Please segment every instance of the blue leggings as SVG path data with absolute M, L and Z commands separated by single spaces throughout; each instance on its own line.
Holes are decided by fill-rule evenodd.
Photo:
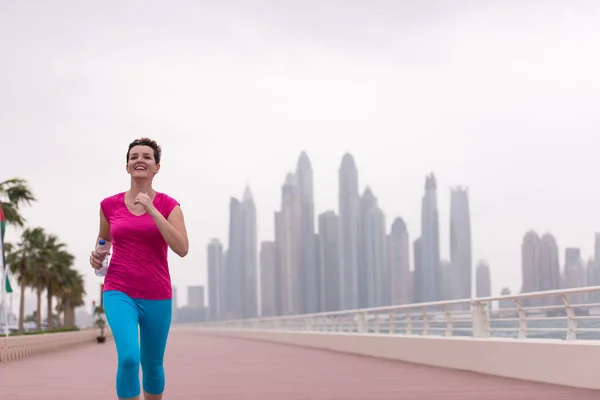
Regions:
M 156 300 L 134 299 L 119 291 L 107 291 L 102 294 L 106 317 L 113 335 L 118 355 L 118 365 L 116 379 L 116 390 L 118 398 L 127 399 L 140 395 L 139 366 L 141 361 L 143 376 L 143 388 L 146 393 L 157 395 L 163 393 L 165 385 L 165 377 L 163 365 L 163 360 L 171 322 L 172 306 L 172 300 Z M 138 323 L 140 343 L 138 343 Z

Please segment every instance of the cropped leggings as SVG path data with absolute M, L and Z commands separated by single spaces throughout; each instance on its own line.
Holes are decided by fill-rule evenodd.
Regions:
M 119 291 L 107 291 L 102 294 L 106 317 L 114 338 L 118 356 L 118 365 L 116 377 L 116 390 L 118 398 L 127 399 L 140 395 L 139 367 L 141 361 L 144 392 L 157 395 L 163 393 L 165 385 L 165 378 L 163 362 L 166 345 L 171 322 L 172 306 L 172 300 L 156 300 L 134 299 Z M 138 342 L 138 324 L 139 326 L 139 345 Z

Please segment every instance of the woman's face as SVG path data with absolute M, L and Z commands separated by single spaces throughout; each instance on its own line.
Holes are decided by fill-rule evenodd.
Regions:
M 135 178 L 151 178 L 160 170 L 160 165 L 155 164 L 154 151 L 150 146 L 139 145 L 131 148 L 126 168 L 128 173 Z

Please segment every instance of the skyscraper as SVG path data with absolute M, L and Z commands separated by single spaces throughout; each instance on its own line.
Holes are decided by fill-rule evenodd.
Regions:
M 420 245 L 420 263 L 415 263 L 417 289 L 415 294 L 417 298 L 417 302 L 432 302 L 438 300 L 438 295 L 441 291 L 440 284 L 440 280 L 438 276 L 440 265 L 439 224 L 439 220 L 437 202 L 436 180 L 433 174 L 426 177 L 425 190 L 425 194 L 422 200 L 421 230 Z
M 321 301 L 321 309 L 323 312 L 340 310 L 340 243 L 339 218 L 333 211 L 328 211 L 319 215 L 319 253 Z
M 358 280 L 359 308 L 384 306 L 390 304 L 390 293 L 387 257 L 387 243 L 385 217 L 378 205 L 377 199 L 373 194 L 371 189 L 367 186 L 360 201 L 361 205 L 359 240 L 360 245 L 359 250 Z
M 225 270 L 224 266 L 223 247 L 221 243 L 218 239 L 212 239 L 207 246 L 208 293 L 209 311 L 209 318 L 213 320 L 221 319 L 223 316 L 223 300 L 224 278 Z
M 306 313 L 314 313 L 319 311 L 320 299 L 320 290 L 319 286 L 320 282 L 315 245 L 314 206 L 313 181 L 313 173 L 309 158 L 305 152 L 302 152 L 298 160 L 296 174 L 298 186 L 298 193 L 300 204 L 300 260 L 301 282 L 301 291 L 303 300 L 302 311 Z
M 225 273 L 225 285 L 226 289 L 225 304 L 225 311 L 227 319 L 237 319 L 243 317 L 242 311 L 243 287 L 242 237 L 243 234 L 241 208 L 240 201 L 236 198 L 231 197 L 230 201 L 229 210 L 230 214 L 229 219 L 229 235 L 226 264 Z
M 528 231 L 524 238 L 522 246 L 522 293 L 526 293 L 539 291 L 540 259 L 540 239 L 537 233 L 533 231 Z M 534 306 L 540 303 L 538 299 L 524 299 L 523 304 L 527 306 Z
M 579 248 L 565 248 L 565 266 L 564 270 L 565 278 L 565 284 L 566 288 L 577 288 L 586 286 L 587 275 L 585 271 L 584 263 L 581 257 L 581 252 Z M 578 305 L 586 303 L 586 297 L 584 293 L 579 294 L 572 294 L 567 296 L 572 305 Z
M 491 274 L 489 265 L 486 261 L 482 260 L 478 262 L 476 270 L 476 297 L 480 298 L 485 297 L 491 297 Z
M 358 183 L 358 173 L 353 156 L 347 153 L 343 156 L 339 173 L 339 202 L 341 245 L 340 280 L 340 300 L 342 309 L 354 309 L 358 307 L 358 271 L 359 249 L 360 203 Z
M 392 305 L 407 304 L 411 303 L 412 287 L 410 269 L 409 238 L 406 225 L 402 218 L 397 218 L 393 221 L 388 239 L 388 262 L 390 273 L 390 280 L 389 285 L 391 289 L 390 298 Z
M 277 267 L 279 271 L 281 280 L 280 284 L 281 296 L 281 312 L 285 315 L 300 313 L 302 308 L 301 285 L 300 262 L 301 228 L 301 204 L 299 195 L 298 182 L 295 174 L 289 173 L 283 186 L 281 192 L 282 196 L 281 207 L 281 211 L 275 214 L 276 224 L 275 238 L 277 250 Z
M 450 232 L 450 252 L 451 274 L 451 299 L 470 299 L 472 295 L 472 261 L 471 238 L 470 215 L 468 193 L 467 189 L 462 187 L 451 188 Z M 468 308 L 468 303 L 464 305 Z
M 204 308 L 204 286 L 201 285 L 197 286 L 187 286 L 188 296 L 188 307 L 193 308 Z
M 549 233 L 545 233 L 542 237 L 540 241 L 538 274 L 537 291 L 559 290 L 561 286 L 559 255 L 558 247 L 555 239 L 553 235 Z M 537 304 L 544 305 L 561 304 L 561 299 L 557 296 L 538 298 Z
M 230 203 L 229 244 L 227 255 L 227 262 L 225 276 L 225 285 L 227 289 L 226 311 L 229 318 L 250 318 L 256 316 L 258 304 L 257 295 L 257 248 L 256 211 L 254 201 L 250 189 L 246 187 L 242 202 L 235 198 L 231 198 Z
M 258 313 L 258 299 L 257 292 L 258 288 L 257 273 L 257 265 L 258 261 L 257 252 L 258 243 L 257 234 L 256 209 L 253 197 L 249 187 L 246 187 L 240 208 L 241 212 L 241 226 L 242 230 L 241 247 L 241 257 L 243 278 L 242 291 L 242 317 L 247 318 L 257 317 Z
M 278 315 L 278 301 L 276 288 L 278 284 L 277 280 L 276 265 L 276 251 L 275 242 L 263 241 L 261 244 L 260 254 L 261 284 L 261 316 L 274 316 Z

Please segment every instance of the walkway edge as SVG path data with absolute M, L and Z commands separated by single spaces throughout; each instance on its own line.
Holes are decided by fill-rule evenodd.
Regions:
M 483 339 L 452 337 L 395 336 L 371 334 L 357 334 L 318 332 L 300 332 L 249 330 L 240 331 L 196 328 L 198 333 L 238 338 L 253 339 L 362 355 L 467 371 L 523 380 L 596 390 L 600 389 L 600 381 L 597 376 L 597 372 L 600 367 L 600 347 L 597 343 L 584 341 L 528 340 L 491 338 Z

